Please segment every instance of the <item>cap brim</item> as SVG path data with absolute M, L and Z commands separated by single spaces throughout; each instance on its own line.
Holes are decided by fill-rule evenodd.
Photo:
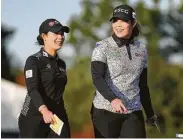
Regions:
M 113 15 L 115 16 L 111 17 L 109 21 L 111 22 L 113 19 L 118 18 L 123 20 L 127 22 L 132 19 L 128 16 L 124 15 L 119 14 L 121 15 L 116 14 L 118 15 Z
M 59 27 L 54 27 L 50 29 L 51 32 L 56 33 L 61 31 L 67 33 L 71 32 L 70 31 L 69 27 L 65 26 L 57 26 Z
M 66 26 L 62 26 L 61 30 L 67 33 L 71 32 L 70 31 L 70 28 Z

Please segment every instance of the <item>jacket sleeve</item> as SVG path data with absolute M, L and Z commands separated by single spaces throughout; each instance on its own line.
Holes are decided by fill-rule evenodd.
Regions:
M 31 56 L 26 60 L 26 63 L 24 69 L 25 80 L 28 92 L 28 93 L 36 107 L 39 109 L 40 106 L 45 104 L 44 103 L 42 97 L 39 91 L 40 81 L 40 75 L 38 65 L 38 61 L 37 57 Z
M 95 48 L 92 55 L 91 70 L 91 71 L 93 82 L 96 88 L 101 94 L 104 98 L 111 102 L 112 100 L 116 98 L 116 97 L 112 91 L 107 84 L 104 78 L 105 72 L 107 66 L 106 61 L 106 57 L 104 53 L 100 48 L 100 46 L 99 46 Z
M 154 114 L 154 112 L 152 106 L 150 94 L 148 84 L 147 72 L 148 58 L 147 51 L 146 49 L 144 54 L 145 54 L 144 60 L 143 71 L 141 72 L 139 84 L 140 90 L 140 96 L 141 102 L 145 112 L 147 118 L 149 118 L 153 116 Z

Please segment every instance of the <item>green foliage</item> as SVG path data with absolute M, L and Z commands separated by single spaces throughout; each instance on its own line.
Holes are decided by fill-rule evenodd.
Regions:
M 92 102 L 93 92 L 94 94 L 94 88 L 92 84 L 92 80 L 90 74 L 90 60 L 86 58 L 87 59 L 81 59 L 73 65 L 72 69 L 68 70 L 67 74 L 68 76 L 68 81 L 66 89 L 64 98 L 66 102 L 66 108 L 68 111 L 68 113 L 72 130 L 76 131 L 81 130 L 82 130 L 83 126 L 84 123 L 88 123 L 88 122 L 90 119 L 90 110 Z
M 183 109 L 181 108 L 182 104 L 182 97 L 183 97 L 182 93 L 183 87 L 183 83 L 181 79 L 183 78 L 183 70 L 181 67 L 177 66 L 170 65 L 166 63 L 165 62 L 161 57 L 155 56 L 157 57 L 153 59 L 153 58 L 149 60 L 149 86 L 150 86 L 152 102 L 156 113 L 160 118 L 160 123 L 162 130 L 165 134 L 159 134 L 157 130 L 154 128 L 147 128 L 147 132 L 149 137 L 175 137 L 176 132 L 177 133 L 182 133 L 183 129 L 183 123 L 181 119 L 182 116 L 183 118 Z
M 109 27 L 110 27 L 110 23 L 109 20 L 112 15 L 113 6 L 112 6 L 114 2 L 109 0 L 94 1 L 90 0 L 83 0 L 81 3 L 82 7 L 83 10 L 79 16 L 75 15 L 71 18 L 70 25 L 71 31 L 69 35 L 69 43 L 73 45 L 74 46 L 76 50 L 78 55 L 79 55 L 83 52 L 81 52 L 82 47 L 87 47 L 92 48 L 95 46 L 95 42 L 101 39 L 102 39 L 100 31 L 103 28 L 107 28 L 107 30 L 103 31 L 106 34 L 103 36 L 107 36 L 109 35 L 111 31 Z M 123 0 L 116 0 L 115 2 L 122 3 L 126 2 Z M 107 24 L 106 22 L 107 20 Z

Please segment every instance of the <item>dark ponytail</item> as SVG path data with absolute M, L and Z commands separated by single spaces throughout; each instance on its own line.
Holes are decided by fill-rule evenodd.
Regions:
M 44 45 L 44 42 L 42 37 L 40 36 L 42 35 L 38 35 L 37 38 L 37 43 L 40 45 Z
M 133 28 L 132 35 L 133 38 L 138 37 L 136 36 L 140 35 L 140 27 L 139 23 L 136 23 L 135 27 Z

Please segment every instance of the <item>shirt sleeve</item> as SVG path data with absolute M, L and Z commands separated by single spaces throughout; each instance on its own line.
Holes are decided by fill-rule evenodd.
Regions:
M 111 102 L 112 100 L 116 98 L 116 97 L 107 84 L 104 78 L 105 74 L 105 72 L 107 65 L 106 57 L 103 51 L 99 48 L 101 46 L 99 46 L 95 48 L 92 55 L 91 70 L 91 71 L 93 82 L 96 88 L 101 94 L 104 98 Z
M 38 109 L 42 105 L 44 105 L 44 103 L 41 95 L 39 91 L 40 81 L 40 75 L 38 65 L 38 61 L 37 57 L 31 56 L 26 60 L 26 62 L 24 70 L 25 80 L 28 92 L 28 93 L 30 96 L 33 102 Z
M 102 44 L 96 44 L 96 46 L 93 51 L 92 56 L 92 61 L 99 61 L 105 63 L 107 63 L 107 61 L 105 53 L 105 48 L 104 50 L 103 46 L 99 46 Z
M 144 68 L 140 76 L 140 80 L 139 84 L 140 90 L 140 96 L 141 102 L 147 117 L 148 118 L 152 117 L 154 114 L 154 112 L 152 106 L 150 94 L 148 85 L 147 80 L 147 68 Z
M 147 48 L 145 48 L 144 55 L 143 67 L 146 68 L 148 67 L 148 55 Z

